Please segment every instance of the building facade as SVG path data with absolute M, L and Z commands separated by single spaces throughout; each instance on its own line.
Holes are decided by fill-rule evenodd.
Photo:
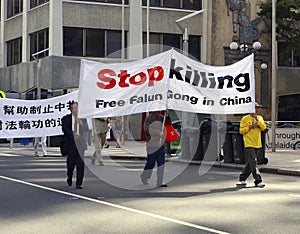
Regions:
M 107 62 L 139 59 L 146 56 L 147 28 L 149 29 L 149 43 L 154 45 L 149 46 L 149 55 L 161 52 L 172 47 L 183 50 L 183 29 L 188 28 L 189 52 L 194 58 L 204 63 L 212 65 L 226 65 L 236 62 L 246 55 L 239 50 L 233 51 L 229 49 L 229 44 L 234 41 L 240 45 L 245 43 L 251 47 L 252 42 L 259 41 L 262 45 L 262 49 L 256 53 L 255 62 L 257 69 L 255 69 L 256 81 L 256 100 L 266 108 L 266 118 L 270 119 L 271 88 L 271 48 L 270 34 L 265 33 L 265 22 L 257 16 L 260 0 L 150 0 L 149 17 L 147 17 L 147 0 L 27 0 L 1 0 L 0 25 L 0 90 L 22 94 L 21 98 L 25 98 L 25 94 L 37 87 L 37 64 L 35 58 L 39 59 L 41 63 L 41 87 L 45 90 L 66 90 L 78 87 L 79 81 L 80 58 L 92 59 Z M 283 100 L 287 100 L 290 95 L 299 103 L 299 95 L 300 89 L 297 80 L 299 72 L 299 58 L 294 51 L 291 61 L 279 58 L 278 79 L 278 96 Z M 192 18 L 183 21 L 178 24 L 174 22 L 179 18 L 202 9 L 206 9 Z M 262 63 L 267 63 L 268 69 L 263 71 L 259 68 Z M 279 99 L 279 111 L 287 111 L 281 105 Z M 284 51 L 284 44 L 279 44 L 279 49 Z M 121 52 L 121 48 L 126 48 L 125 53 Z

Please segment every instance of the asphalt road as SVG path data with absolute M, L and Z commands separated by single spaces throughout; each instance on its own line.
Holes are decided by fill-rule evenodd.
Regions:
M 129 233 L 273 233 L 299 233 L 300 227 L 300 188 L 299 177 L 266 174 L 262 174 L 266 188 L 253 188 L 251 177 L 247 188 L 237 188 L 236 183 L 240 171 L 227 169 L 211 168 L 206 174 L 199 176 L 198 172 L 199 166 L 191 165 L 173 180 L 168 183 L 169 188 L 140 189 L 144 187 L 138 182 L 135 190 L 122 189 L 111 185 L 98 179 L 87 167 L 82 191 L 66 185 L 66 179 L 65 158 L 36 158 L 25 156 L 7 155 L 0 157 L 0 233 Z M 106 170 L 111 172 L 111 177 L 124 174 L 128 171 L 140 171 L 143 167 L 144 161 L 117 160 L 118 164 L 125 167 L 115 167 L 106 162 Z M 178 167 L 178 163 L 168 162 L 166 170 L 171 170 Z M 1 156 L 6 154 L 0 152 Z

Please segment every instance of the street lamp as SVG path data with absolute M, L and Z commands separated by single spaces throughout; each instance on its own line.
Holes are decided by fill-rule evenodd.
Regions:
M 244 43 L 239 46 L 237 42 L 231 42 L 229 47 L 230 47 L 231 50 L 235 50 L 240 49 L 241 52 L 243 52 L 243 57 L 251 53 L 255 53 L 256 51 L 260 50 L 262 46 L 260 42 L 257 41 L 252 44 L 252 48 L 249 50 L 248 44 Z M 265 63 L 262 63 L 260 67 L 263 70 L 267 69 L 268 67 L 269 66 Z
M 203 10 L 196 11 L 185 16 L 181 18 L 176 20 L 175 22 L 182 32 L 183 34 L 183 54 L 186 56 L 188 56 L 188 28 L 186 27 L 184 28 L 179 24 L 183 21 L 191 18 L 199 14 L 204 12 L 207 9 L 201 9 Z M 188 113 L 184 112 L 182 112 L 182 128 L 187 127 L 188 119 Z
M 36 99 L 41 99 L 41 62 L 39 58 L 38 59 L 38 55 L 43 53 L 49 50 L 49 48 L 48 48 L 46 49 L 45 49 L 41 51 L 37 52 L 33 54 L 32 55 L 33 59 L 34 58 L 37 65 L 37 95 Z

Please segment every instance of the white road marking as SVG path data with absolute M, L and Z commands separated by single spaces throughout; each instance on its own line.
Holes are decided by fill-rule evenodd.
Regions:
M 290 194 L 290 196 L 295 197 L 296 197 L 300 198 L 300 194 Z
M 220 231 L 215 229 L 209 228 L 191 223 L 159 215 L 148 212 L 143 211 L 132 208 L 127 207 L 100 200 L 95 199 L 72 193 L 67 192 L 47 187 L 20 180 L 3 176 L 0 175 L 0 178 L 18 183 L 23 184 L 34 187 L 53 192 L 69 196 L 71 196 L 72 199 L 77 198 L 96 203 L 115 208 L 135 213 L 150 217 L 157 219 L 162 220 L 181 225 L 201 230 L 211 232 L 211 233 L 228 234 L 227 232 Z

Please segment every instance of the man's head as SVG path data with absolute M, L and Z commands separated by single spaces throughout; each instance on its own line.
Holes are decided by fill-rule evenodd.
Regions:
M 78 103 L 73 101 L 70 103 L 70 108 L 69 108 L 72 114 L 72 115 L 77 116 L 78 112 Z
M 254 115 L 257 115 L 261 107 L 261 105 L 259 105 L 256 101 L 255 106 L 255 113 L 251 113 Z

